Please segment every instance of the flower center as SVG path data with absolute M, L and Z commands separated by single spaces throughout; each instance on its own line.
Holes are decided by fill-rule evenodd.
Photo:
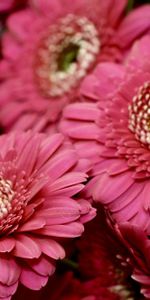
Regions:
M 70 14 L 65 17 L 59 20 L 57 24 L 50 27 L 48 35 L 41 42 L 36 59 L 36 77 L 38 81 L 39 85 L 42 90 L 47 96 L 58 97 L 70 92 L 72 88 L 76 87 L 79 82 L 86 74 L 93 65 L 96 59 L 100 49 L 99 35 L 96 29 L 94 24 L 86 18 L 73 15 Z
M 137 94 L 137 95 L 134 96 L 132 100 L 132 104 L 128 106 L 129 112 L 129 129 L 134 133 L 135 133 L 136 138 L 142 142 L 142 143 L 150 145 L 150 82 L 146 82 L 139 90 Z
M 12 208 L 11 202 L 12 202 L 14 195 L 14 191 L 12 189 L 12 182 L 8 180 L 3 180 L 5 179 L 0 178 L 0 220 L 1 220 L 8 215 L 8 214 Z
M 62 52 L 58 58 L 58 70 L 63 71 L 67 71 L 68 67 L 69 68 L 71 63 L 75 63 L 77 62 L 77 58 L 79 49 L 79 46 L 75 44 L 71 43 L 73 44 L 70 43 L 66 48 L 65 46 Z

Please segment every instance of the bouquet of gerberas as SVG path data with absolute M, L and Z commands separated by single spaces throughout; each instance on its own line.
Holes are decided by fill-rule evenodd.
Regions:
M 1 131 L 0 140 L 0 300 L 24 300 L 28 299 L 43 300 L 135 300 L 150 299 L 150 143 L 150 4 L 124 0 L 37 0 L 0 0 L 0 127 Z

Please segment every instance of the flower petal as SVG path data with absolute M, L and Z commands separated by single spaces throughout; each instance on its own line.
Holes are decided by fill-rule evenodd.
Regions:
M 71 222 L 73 223 L 62 225 L 45 226 L 45 228 L 38 231 L 37 233 L 38 233 L 49 236 L 62 237 L 77 237 L 81 235 L 83 233 L 84 229 L 83 225 L 77 222 Z
M 132 42 L 134 40 L 141 36 L 145 31 L 150 29 L 150 24 L 149 19 L 150 21 L 150 6 L 148 5 L 144 5 L 140 7 L 136 9 L 135 9 L 130 13 L 127 16 L 122 22 L 119 28 L 118 34 L 118 38 L 122 40 L 121 45 L 122 47 L 126 46 Z
M 3 256 L 4 257 L 0 257 L 0 283 L 10 286 L 14 284 L 18 281 L 20 274 L 21 271 L 18 265 L 15 261 L 14 259 L 5 257 Z
M 47 259 L 43 257 L 41 257 L 38 259 L 30 261 L 27 261 L 27 263 L 32 270 L 33 270 L 40 275 L 44 276 L 48 276 L 53 274 L 55 270 L 55 269 L 54 265 Z
M 41 255 L 41 251 L 37 243 L 36 244 L 32 238 L 26 235 L 24 235 L 18 234 L 16 238 L 16 244 L 15 248 L 13 252 L 14 255 L 18 257 L 32 259 L 37 258 Z
M 48 280 L 48 276 L 41 276 L 31 270 L 27 268 L 24 268 L 22 271 L 20 278 L 20 282 L 28 288 L 34 290 L 38 290 L 45 286 Z
M 62 248 L 60 244 L 53 240 L 48 238 L 44 238 L 40 239 L 41 238 L 35 238 L 34 240 L 37 242 L 40 247 L 42 252 L 48 256 L 54 259 L 63 259 L 65 256 L 65 252 L 63 248 Z
M 2 238 L 4 237 L 1 237 L 0 242 L 0 252 L 5 252 L 3 253 L 7 252 L 11 252 L 15 245 L 15 240 L 12 238 L 6 237 Z
M 19 227 L 18 232 L 25 232 L 39 229 L 44 227 L 46 223 L 46 221 L 44 219 L 40 218 L 36 218 L 34 217 L 33 219 L 28 221 L 21 226 Z

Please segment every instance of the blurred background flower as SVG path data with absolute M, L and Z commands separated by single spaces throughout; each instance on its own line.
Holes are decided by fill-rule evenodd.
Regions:
M 44 130 L 49 123 L 49 131 L 56 130 L 57 122 L 59 122 L 61 117 L 61 113 L 66 103 L 76 101 L 81 83 L 88 73 L 92 73 L 98 63 L 104 61 L 114 61 L 121 62 L 132 44 L 136 39 L 147 31 L 150 27 L 149 21 L 150 17 L 150 7 L 146 5 L 132 11 L 126 16 L 124 12 L 127 4 L 127 0 L 105 1 L 98 1 L 100 0 L 88 1 L 76 1 L 72 3 L 67 0 L 44 1 L 40 0 L 34 1 L 32 0 L 27 8 L 23 9 L 11 14 L 7 19 L 7 29 L 2 38 L 2 51 L 3 59 L 0 65 L 1 89 L 1 97 L 0 101 L 1 113 L 0 120 L 2 125 L 5 130 L 14 129 L 25 129 Z
M 118 0 L 77 0 L 73 2 L 69 0 L 0 0 L 0 117 L 1 133 L 6 133 L 0 136 L 0 300 L 27 300 L 25 299 L 46 300 L 136 300 L 150 299 L 150 224 L 149 217 L 150 131 L 150 1 Z M 21 132 L 27 129 L 31 131 Z

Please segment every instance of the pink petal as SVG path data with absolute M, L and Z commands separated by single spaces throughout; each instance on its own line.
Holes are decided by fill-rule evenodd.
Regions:
M 14 284 L 18 281 L 20 274 L 20 269 L 17 263 L 13 259 L 5 257 L 0 257 L 0 283 L 10 286 Z
M 62 125 L 63 125 L 63 127 L 62 129 L 65 134 L 67 133 L 68 136 L 72 138 L 74 138 L 86 140 L 91 140 L 98 139 L 99 133 L 99 129 L 95 124 L 91 123 L 91 124 L 87 122 L 82 123 L 81 121 L 79 122 L 74 123 L 71 121 L 64 121 Z
M 84 120 L 93 121 L 99 117 L 99 111 L 96 106 L 95 104 L 91 103 L 75 103 L 67 106 L 66 107 L 63 114 L 65 118 L 68 118 L 80 120 L 82 114 L 82 120 Z
M 28 177 L 31 173 L 34 167 L 37 157 L 38 154 L 41 141 L 41 136 L 35 135 L 30 140 L 24 147 L 20 156 L 17 161 L 17 165 L 18 169 L 26 170 L 26 173 Z
M 68 172 L 68 173 L 62 176 L 58 179 L 52 184 L 51 185 L 50 190 L 53 191 L 57 190 L 73 185 L 80 183 L 82 183 L 86 181 L 86 179 L 87 175 L 83 173 L 79 172 Z
M 36 164 L 36 168 L 39 169 L 56 151 L 61 145 L 64 139 L 64 138 L 62 134 L 53 134 L 55 135 L 49 136 L 43 141 L 42 146 L 39 153 L 38 159 Z
M 80 211 L 78 207 L 78 206 L 74 209 L 66 207 L 62 208 L 57 207 L 55 208 L 50 208 L 43 210 L 42 210 L 37 214 L 41 217 L 45 219 L 46 223 L 46 225 L 56 225 L 68 223 L 74 221 L 80 217 Z
M 8 24 L 9 29 L 14 36 L 15 34 L 16 40 L 18 40 L 19 42 L 23 41 L 24 42 L 26 38 L 28 38 L 31 28 L 30 30 L 30 25 L 33 19 L 35 20 L 36 15 L 34 13 L 31 9 L 27 9 L 11 14 L 7 21 L 7 26 Z
M 121 39 L 121 45 L 122 47 L 126 46 L 132 42 L 134 40 L 139 37 L 145 32 L 150 29 L 150 21 L 149 23 L 150 17 L 150 6 L 148 5 L 143 5 L 138 8 L 133 10 L 122 22 L 122 23 L 119 29 L 118 35 L 118 39 Z
M 44 276 L 48 276 L 53 274 L 55 270 L 55 268 L 53 264 L 47 259 L 43 257 L 41 257 L 37 260 L 34 260 L 26 262 L 28 263 L 30 268 L 40 275 Z
M 57 155 L 56 156 L 56 157 L 47 163 L 46 168 L 41 168 L 41 171 L 44 172 L 44 171 L 48 173 L 51 179 L 52 178 L 54 182 L 54 180 L 60 177 L 76 164 L 77 160 L 77 156 L 75 151 L 71 150 L 66 150 L 61 152 L 61 154 Z
M 99 85 L 99 79 L 93 74 L 88 75 L 86 78 L 85 78 L 81 84 L 80 89 L 80 95 L 84 97 L 93 101 L 97 101 L 99 98 L 97 94 L 98 89 Z
M 12 7 L 14 0 L 1 0 L 0 3 L 0 11 L 4 11 L 10 9 Z
M 71 197 L 76 194 L 83 190 L 84 186 L 84 184 L 77 184 L 77 185 L 64 188 L 64 189 L 57 190 L 51 193 L 51 197 L 56 196 L 54 197 L 58 196 L 58 197 L 62 195 L 68 197 L 66 196 Z
M 35 238 L 35 240 L 39 245 L 41 249 L 42 252 L 48 256 L 52 258 L 57 260 L 58 259 L 63 259 L 65 256 L 65 252 L 63 248 L 62 248 L 60 244 L 53 240 L 48 238 L 38 239 L 40 238 Z
M 124 77 L 124 70 L 122 66 L 109 62 L 111 63 L 102 63 L 98 64 L 92 75 L 87 76 L 81 85 L 81 95 L 94 100 L 94 99 L 101 100 L 106 99 L 112 93 L 117 89 L 119 82 L 121 83 L 121 82 Z M 93 104 L 95 107 L 96 108 L 96 104 Z
M 83 225 L 79 223 L 75 222 L 72 222 L 71 224 L 47 226 L 44 229 L 38 230 L 38 233 L 49 236 L 60 237 L 77 237 L 81 235 L 83 233 L 84 229 Z
M 7 237 L 1 237 L 0 242 L 0 252 L 5 252 L 3 253 L 7 252 L 11 252 L 15 245 L 15 240 L 11 238 Z
M 14 283 L 16 284 L 10 285 L 11 286 L 4 285 L 0 283 L 0 299 L 2 298 L 4 300 L 8 298 L 9 300 L 9 297 L 13 295 L 16 291 L 18 286 L 18 282 Z
M 33 186 L 30 186 L 30 189 L 29 200 L 33 198 L 46 184 L 48 181 L 48 177 L 45 176 L 41 178 L 35 183 L 33 180 Z
M 5 57 L 9 59 L 15 60 L 19 56 L 21 51 L 21 47 L 15 40 L 11 35 L 10 33 L 5 33 L 4 37 L 3 38 L 3 52 Z
M 41 251 L 37 243 L 35 243 L 33 239 L 30 237 L 26 235 L 24 235 L 18 234 L 16 237 L 16 246 L 13 252 L 14 255 L 22 258 L 26 258 L 30 259 L 37 258 L 41 255 Z
M 111 1 L 112 6 L 110 7 L 109 14 L 109 21 L 113 27 L 114 26 L 115 26 L 121 16 L 121 15 L 123 12 L 127 4 L 127 0 L 115 0 Z
M 102 174 L 99 178 L 95 187 L 93 194 L 95 200 L 105 204 L 108 204 L 112 202 L 118 197 L 122 194 L 134 183 L 134 179 L 132 177 L 132 172 L 129 172 L 128 170 L 128 172 L 121 174 L 118 176 L 110 176 L 106 173 Z
M 31 270 L 26 268 L 25 270 L 25 267 L 22 271 L 20 279 L 20 282 L 28 288 L 32 290 L 39 290 L 46 285 L 47 281 L 48 281 L 48 277 L 46 276 L 41 276 Z
M 146 35 L 139 40 L 138 40 L 134 43 L 132 48 L 127 58 L 127 66 L 130 71 L 131 68 L 131 70 L 135 68 L 135 72 L 137 69 L 138 68 L 143 68 L 144 63 L 146 65 L 147 65 L 147 61 L 149 61 L 149 56 L 150 40 L 150 36 L 148 35 Z M 143 54 L 141 58 L 141 53 Z
M 30 0 L 31 6 L 32 4 L 34 9 L 39 10 L 39 12 L 49 16 L 49 18 L 55 16 L 56 19 L 60 14 L 62 10 L 61 2 L 57 0 L 53 1 L 46 0 L 42 1 L 44 0 Z M 51 22 L 51 19 L 50 20 Z
M 37 218 L 35 217 L 31 220 L 30 220 L 22 225 L 22 226 L 19 227 L 18 232 L 25 232 L 39 229 L 44 227 L 46 223 L 47 222 L 43 219 L 41 218 Z
M 69 197 L 65 197 L 64 195 L 59 195 L 61 196 L 54 196 L 54 197 L 52 196 L 49 201 L 49 197 L 48 200 L 44 202 L 43 207 L 47 209 L 51 207 L 58 208 L 56 207 L 61 208 L 68 207 L 69 209 L 73 208 L 71 209 L 80 209 L 80 207 L 77 202 L 78 201 L 76 201 L 72 199 L 71 198 L 71 201 Z

